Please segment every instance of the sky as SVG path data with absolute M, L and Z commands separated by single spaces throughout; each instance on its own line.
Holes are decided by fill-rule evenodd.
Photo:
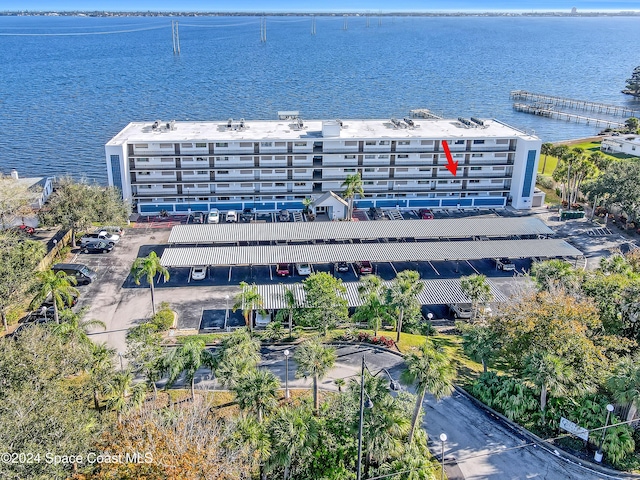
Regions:
M 113 11 L 193 11 L 241 12 L 245 11 L 260 12 L 378 12 L 471 11 L 556 11 L 569 12 L 573 6 L 580 11 L 640 11 L 640 0 L 472 0 L 323 0 L 319 1 L 299 0 L 183 0 L 178 2 L 166 0 L 0 0 L 0 11 L 22 11 L 26 10 L 69 11 L 81 10 L 88 11 L 102 10 Z

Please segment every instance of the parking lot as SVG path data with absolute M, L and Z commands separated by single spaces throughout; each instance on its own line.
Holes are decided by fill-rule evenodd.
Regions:
M 87 306 L 89 310 L 86 317 L 103 320 L 107 325 L 107 332 L 95 332 L 96 340 L 104 341 L 118 349 L 125 349 L 124 340 L 127 328 L 151 317 L 151 306 L 149 288 L 144 280 L 137 286 L 129 274 L 134 258 L 147 256 L 153 250 L 160 257 L 168 244 L 170 225 L 187 222 L 186 216 L 181 219 L 163 218 L 156 222 L 141 222 L 127 232 L 111 253 L 84 254 L 76 250 L 69 262 L 85 264 L 97 271 L 98 277 L 91 285 L 80 287 L 82 294 L 78 307 Z M 239 290 L 238 285 L 242 281 L 259 284 L 291 284 L 300 282 L 306 278 L 296 273 L 294 264 L 289 264 L 290 275 L 282 277 L 276 276 L 276 265 L 263 266 L 208 267 L 204 280 L 191 280 L 189 268 L 170 268 L 170 281 L 158 281 L 156 292 L 156 305 L 166 300 L 178 314 L 177 328 L 189 330 L 206 330 L 245 325 L 241 312 L 227 312 Z M 512 259 L 516 268 L 515 272 L 498 270 L 493 259 L 467 261 L 381 262 L 373 263 L 374 272 L 385 280 L 392 280 L 398 272 L 409 269 L 418 271 L 423 279 L 439 279 L 456 278 L 477 273 L 484 274 L 506 294 L 516 291 L 528 278 L 521 276 L 531 268 L 531 259 Z M 311 265 L 313 272 L 329 272 L 345 282 L 355 282 L 359 279 L 354 264 L 349 264 L 348 272 L 336 272 L 332 263 Z M 450 316 L 445 305 L 423 307 L 423 316 L 432 313 L 436 319 Z M 277 212 L 255 216 L 260 221 L 269 222 L 278 221 Z M 461 212 L 435 212 L 435 218 L 448 218 L 460 216 Z M 575 227 L 564 221 L 561 228 L 580 228 L 585 221 L 574 220 Z M 402 212 L 402 218 L 417 219 L 417 212 Z M 356 211 L 363 221 L 368 221 L 367 210 Z M 467 212 L 467 215 L 496 216 L 487 212 Z M 584 237 L 590 242 L 595 241 L 585 233 Z M 388 218 L 388 211 L 385 215 L 381 222 Z

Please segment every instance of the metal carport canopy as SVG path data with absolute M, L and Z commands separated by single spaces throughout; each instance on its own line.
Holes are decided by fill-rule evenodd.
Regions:
M 433 280 L 420 280 L 424 287 L 417 299 L 421 305 L 437 305 L 453 303 L 471 303 L 470 299 L 462 291 L 460 284 L 460 279 L 437 279 Z M 290 289 L 294 295 L 298 305 L 303 306 L 305 301 L 305 294 L 301 283 L 289 285 L 277 284 L 256 285 L 257 289 L 263 300 L 263 309 L 281 309 L 287 307 L 284 297 L 285 290 Z M 350 307 L 360 306 L 363 302 L 358 293 L 359 282 L 343 282 L 348 292 L 344 295 Z M 493 301 L 500 302 L 508 301 L 508 297 L 491 281 L 487 280 L 493 296 Z M 392 282 L 382 282 L 387 287 L 392 285 Z
M 539 219 L 532 217 L 504 218 L 492 218 L 473 217 L 469 218 L 422 220 L 400 220 L 353 222 L 338 221 L 326 222 L 245 223 L 181 225 L 174 226 L 170 234 L 168 244 L 201 244 L 232 243 L 258 241 L 308 241 L 328 239 L 374 239 L 397 238 L 433 239 L 444 238 L 503 237 L 523 235 L 553 235 L 553 231 Z
M 185 247 L 165 248 L 161 258 L 161 264 L 166 267 L 261 265 L 270 265 L 278 263 L 305 263 L 318 264 L 342 261 L 353 262 L 366 260 L 374 262 L 445 260 L 467 260 L 505 257 L 514 258 L 540 257 L 544 258 L 581 256 L 581 252 L 563 240 L 547 239 L 531 240 L 452 241 L 448 242 L 410 242 L 388 243 L 346 244 L 291 245 L 212 247 Z

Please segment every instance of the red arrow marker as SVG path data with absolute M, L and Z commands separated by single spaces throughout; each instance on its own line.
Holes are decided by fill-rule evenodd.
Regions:
M 451 172 L 453 176 L 457 176 L 457 172 L 458 162 L 454 162 L 446 140 L 443 140 L 442 143 L 445 154 L 448 162 L 447 167 L 447 169 Z

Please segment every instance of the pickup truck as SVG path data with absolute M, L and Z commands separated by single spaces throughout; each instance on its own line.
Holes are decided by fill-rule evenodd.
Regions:
M 80 240 L 80 245 L 84 246 L 97 240 L 103 240 L 109 244 L 114 245 L 118 243 L 120 239 L 120 235 L 112 234 L 104 230 L 96 233 L 88 233 L 82 236 Z
M 501 259 L 496 259 L 496 263 L 497 269 L 505 271 L 515 271 L 515 264 L 512 262 L 507 258 L 499 258 Z

